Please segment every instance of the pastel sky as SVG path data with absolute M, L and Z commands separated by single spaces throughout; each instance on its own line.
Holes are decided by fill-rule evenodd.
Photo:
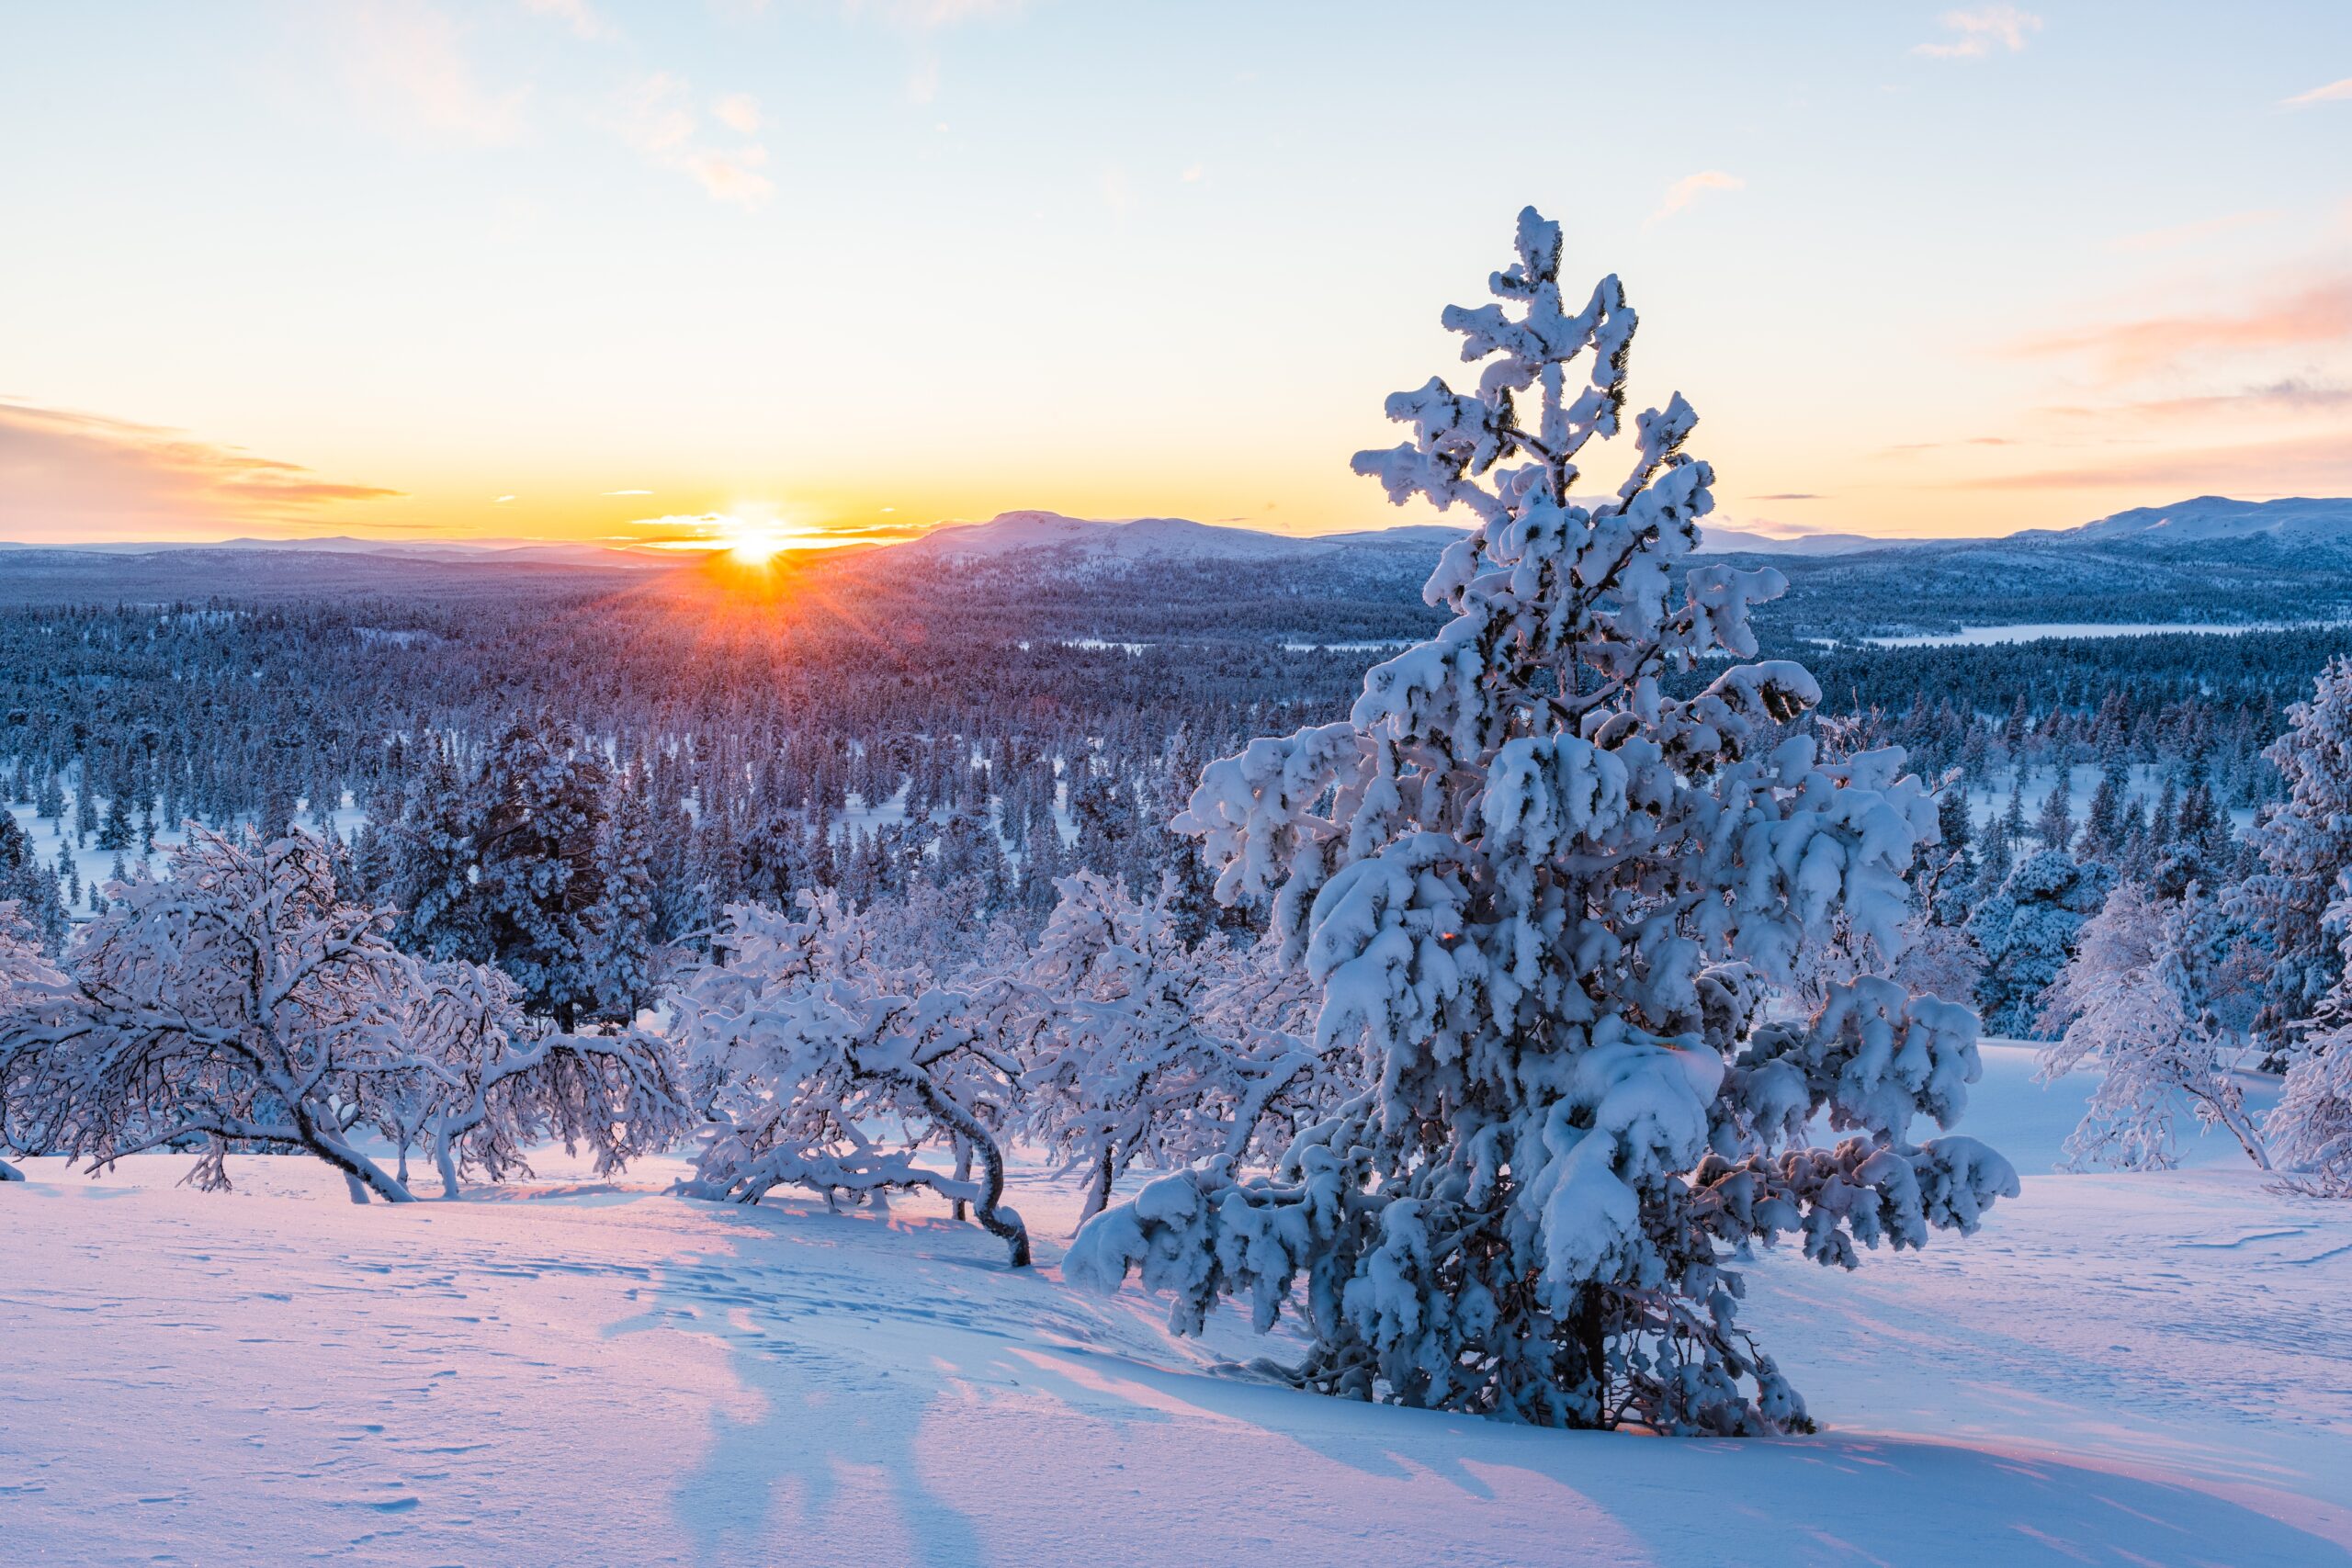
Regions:
M 1690 396 L 1728 524 L 1891 534 L 1999 534 L 2192 495 L 2352 494 L 2352 6 L 2338 0 L 2007 5 L 1693 0 L 1687 5 L 1062 0 L 160 0 L 0 9 L 0 538 L 62 540 L 349 534 L 656 538 L 710 514 L 769 517 L 788 533 L 864 538 L 1026 506 L 1098 516 L 1174 514 L 1306 533 L 1408 521 L 1347 469 L 1352 450 L 1394 441 L 1382 396 L 1459 368 L 1439 308 L 1479 301 L 1525 202 L 1566 221 L 1570 274 L 1620 273 L 1643 320 L 1633 364 L 1637 403 Z

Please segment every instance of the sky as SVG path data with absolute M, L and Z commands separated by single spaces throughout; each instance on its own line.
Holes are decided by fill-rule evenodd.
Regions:
M 1391 509 L 1348 457 L 1401 438 L 1381 400 L 1437 373 L 1471 383 L 1439 310 L 1484 299 L 1525 203 L 1565 222 L 1568 277 L 1619 274 L 1642 320 L 1630 387 L 1637 407 L 1689 396 L 1725 525 L 1780 532 L 1994 535 L 2199 495 L 2352 494 L 2352 6 L 2335 0 L 1914 5 L 1899 0 L 1692 0 L 1686 5 L 1039 0 L 223 0 L 107 4 L 0 6 L 0 539 L 55 541 L 331 535 L 657 540 L 745 523 L 792 540 L 860 541 L 1026 507 L 1091 516 L 1179 515 L 1303 534 L 1433 519 Z

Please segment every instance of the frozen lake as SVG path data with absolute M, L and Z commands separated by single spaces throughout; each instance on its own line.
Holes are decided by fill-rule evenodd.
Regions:
M 1955 632 L 1907 634 L 1860 639 L 1870 646 L 1883 648 L 1985 646 L 2052 640 L 2172 635 L 2238 635 L 2341 625 L 2332 621 L 2313 623 L 2250 623 L 2245 624 L 2035 623 L 1965 627 Z

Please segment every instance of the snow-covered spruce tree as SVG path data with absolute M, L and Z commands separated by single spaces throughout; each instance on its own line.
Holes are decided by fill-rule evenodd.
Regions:
M 583 1144 L 594 1152 L 596 1171 L 606 1174 L 682 1138 L 693 1121 L 665 1041 L 631 1028 L 608 1035 L 560 1032 L 524 1010 L 521 990 L 503 972 L 485 965 L 452 961 L 414 966 L 400 1009 L 398 1027 L 402 1048 L 415 1061 L 415 1072 L 398 1080 L 376 1121 L 389 1137 L 419 1139 L 430 1149 L 446 1200 L 458 1197 L 461 1173 L 472 1171 L 493 1182 L 530 1172 L 525 1153 L 533 1145 L 560 1141 L 569 1153 Z
M 39 928 L 24 917 L 21 905 L 13 900 L 0 901 L 0 1153 L 45 1154 L 50 1141 L 41 1123 L 35 1119 L 33 1087 L 43 1028 L 61 1013 L 70 993 L 64 976 L 46 956 Z M 0 1157 L 0 1181 L 23 1181 L 23 1173 Z
M 1883 960 L 1898 950 L 1906 867 L 1935 825 L 1934 800 L 1886 750 L 1825 764 L 1794 722 L 1819 699 L 1813 679 L 1793 662 L 1735 663 L 1690 696 L 1669 696 L 1663 681 L 1716 649 L 1753 658 L 1747 607 L 1785 587 L 1772 570 L 1682 566 L 1709 506 L 1710 468 L 1680 450 L 1696 417 L 1680 397 L 1635 419 L 1631 477 L 1598 504 L 1569 500 L 1586 442 L 1618 433 L 1633 317 L 1612 276 L 1571 311 L 1557 287 L 1560 231 L 1531 209 L 1520 217 L 1517 262 L 1490 283 L 1502 303 L 1443 314 L 1484 371 L 1471 393 L 1434 380 L 1387 403 L 1415 439 L 1354 459 L 1400 502 L 1417 495 L 1474 513 L 1478 529 L 1445 552 L 1426 592 L 1454 617 L 1435 637 L 1371 670 L 1349 719 L 1261 740 L 1208 768 L 1181 826 L 1202 836 L 1226 900 L 1272 893 L 1273 928 L 1321 987 L 1320 1038 L 1363 1028 L 1380 1066 L 1375 1086 L 1297 1139 L 1271 1175 L 1241 1176 L 1221 1161 L 1159 1179 L 1081 1230 L 1065 1267 L 1069 1278 L 1114 1289 L 1129 1269 L 1174 1294 L 1173 1325 L 1195 1332 L 1219 1296 L 1245 1296 L 1261 1328 L 1295 1306 L 1310 1333 L 1299 1384 L 1334 1393 L 1558 1425 L 1741 1434 L 1808 1426 L 1798 1394 L 1737 1323 L 1737 1249 L 1787 1231 L 1818 1261 L 1851 1266 L 1861 1245 L 1920 1246 L 1931 1226 L 1968 1230 L 2017 1180 L 2007 1161 L 1969 1138 L 1909 1142 L 1921 1111 L 1949 1125 L 1977 1072 L 1974 1015 L 1870 975 L 1841 987 L 1805 1025 L 1759 1025 L 1759 998 L 1841 912 Z M 1816 1115 L 1852 1134 L 1833 1149 L 1804 1144 Z M 1541 412 L 1522 424 L 1516 400 L 1532 391 Z
M 1030 1263 L 1030 1242 L 1020 1214 L 1001 1203 L 1005 1168 L 996 1129 L 1004 1120 L 1030 1011 L 1006 984 L 961 990 L 881 963 L 861 917 L 845 909 L 835 894 L 803 893 L 794 916 L 754 905 L 729 906 L 708 960 L 681 972 L 670 998 L 695 1109 L 707 1123 L 695 1179 L 681 1189 L 686 1195 L 753 1203 L 779 1185 L 798 1185 L 835 1200 L 881 1201 L 889 1190 L 930 1189 L 969 1209 L 979 1224 L 1006 1242 L 1013 1267 Z M 950 1150 L 958 1174 L 950 1175 L 916 1159 L 926 1144 Z
M 2105 866 L 2079 863 L 2056 850 L 2041 850 L 2020 858 L 1997 889 L 1979 906 L 1965 928 L 1983 958 L 1983 973 L 1976 995 L 1985 1024 L 1996 1036 L 2025 1039 L 2041 1038 L 2042 997 L 2072 956 L 2081 928 L 2101 908 L 2112 882 Z
M 40 860 L 29 840 L 9 812 L 0 809 L 0 903 L 15 903 L 18 918 L 30 928 L 44 951 L 53 954 L 62 948 L 68 923 L 54 875 Z
M 130 1154 L 201 1138 L 206 1151 L 188 1179 L 208 1191 L 228 1186 L 223 1158 L 233 1142 L 306 1151 L 344 1172 L 355 1201 L 412 1200 L 404 1185 L 384 1172 L 352 1142 L 374 1078 L 410 1071 L 396 1025 L 406 962 L 385 939 L 391 915 L 339 900 L 323 844 L 300 830 L 268 844 L 191 826 L 187 843 L 173 853 L 169 879 L 115 885 L 108 908 L 77 935 L 63 964 L 70 989 L 61 1004 L 8 1022 L 0 1050 L 33 1054 L 23 1109 L 51 1151 L 103 1168 Z
M 2135 883 L 2118 886 L 2097 915 L 2082 926 L 2074 954 L 2050 987 L 2045 999 L 2045 1023 L 2063 1032 L 2041 1053 L 2040 1077 L 2046 1082 L 2080 1068 L 2097 1067 L 2102 1076 L 2080 1125 L 2065 1143 L 2073 1165 L 2099 1164 L 2130 1168 L 2169 1168 L 2177 1164 L 2177 1122 L 2185 1109 L 2202 1125 L 2222 1127 L 2234 1137 L 2256 1166 L 2268 1168 L 2268 1156 L 2233 1074 L 2245 1049 L 2244 1038 L 2226 1027 L 2200 991 L 2192 952 L 2210 901 L 2195 889 L 2182 905 L 2165 905 Z
M 1087 1184 L 1081 1221 L 1104 1208 L 1115 1182 L 1133 1164 L 1165 1170 L 1217 1154 L 1237 1159 L 1247 1152 L 1283 1099 L 1317 1073 L 1320 1059 L 1300 1041 L 1261 1030 L 1237 1038 L 1217 1032 L 1213 999 L 1241 957 L 1226 942 L 1191 946 L 1182 940 L 1172 877 L 1150 904 L 1091 871 L 1062 879 L 1059 897 L 1025 976 L 1041 1013 L 1021 1082 L 1023 1128 Z
M 2259 1025 L 2281 1042 L 2290 1039 L 2294 1026 L 2312 1017 L 2345 974 L 2342 942 L 2352 931 L 2352 903 L 2340 893 L 2352 868 L 2352 659 L 2333 658 L 2316 679 L 2312 700 L 2289 707 L 2290 728 L 2263 754 L 2281 773 L 2286 799 L 2266 809 L 2249 835 L 2263 868 L 2240 885 L 2231 898 L 2251 927 L 2264 933 L 2271 954 L 2271 983 Z M 2282 1066 L 2293 1050 L 2279 1049 L 2273 1058 Z

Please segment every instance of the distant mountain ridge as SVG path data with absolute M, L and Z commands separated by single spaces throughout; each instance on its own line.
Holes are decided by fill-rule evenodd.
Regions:
M 1047 511 L 1016 511 L 979 523 L 955 524 L 888 548 L 900 552 L 967 559 L 994 558 L 1030 549 L 1063 550 L 1083 557 L 1118 558 L 1262 558 L 1324 555 L 1352 548 L 1437 550 L 1464 536 L 1466 528 L 1427 524 L 1309 536 L 1284 535 L 1232 525 L 1208 525 L 1180 518 L 1156 517 L 1120 521 L 1077 518 Z M 1781 536 L 1702 525 L 1702 553 L 1830 555 L 1924 542 L 1883 539 L 1851 533 Z
M 1998 537 L 1891 538 L 1848 533 L 1782 536 L 1702 524 L 1700 553 L 1830 558 L 1880 551 L 1957 552 L 2126 546 L 2172 551 L 2184 547 L 2291 545 L 2352 551 L 2352 498 L 2289 498 L 2255 502 L 2207 495 L 2166 505 L 2131 509 L 2071 528 L 2023 530 Z M 1420 524 L 1305 536 L 1174 517 L 1089 520 L 1045 510 L 1020 510 L 978 523 L 952 523 L 904 542 L 857 551 L 862 555 L 979 560 L 1044 550 L 1087 561 L 1275 560 L 1367 550 L 1433 555 L 1465 531 L 1443 524 Z M 659 570 L 682 564 L 676 553 L 610 544 L 511 539 L 375 539 L 327 536 L 292 539 L 240 538 L 214 543 L 178 542 L 63 544 L 0 542 L 0 550 L 24 560 L 29 551 L 115 557 L 151 557 L 189 552 L 288 552 L 457 564 L 503 564 Z
M 2133 541 L 2157 545 L 2267 537 L 2285 542 L 2352 544 L 2352 498 L 2283 498 L 2253 502 L 2210 494 L 2163 506 L 2134 508 L 2071 529 L 2030 531 L 2016 537 L 2079 542 Z

